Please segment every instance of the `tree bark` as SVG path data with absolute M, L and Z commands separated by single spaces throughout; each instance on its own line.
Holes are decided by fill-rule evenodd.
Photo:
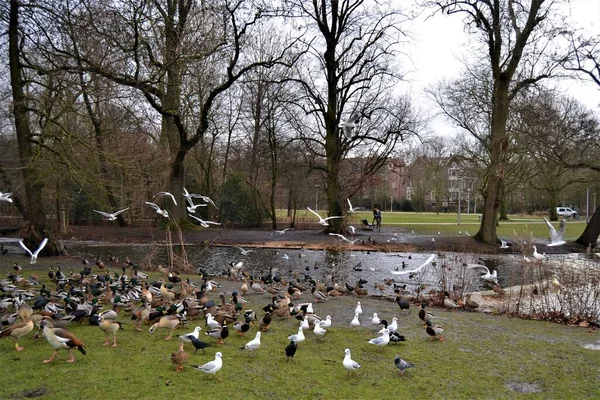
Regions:
M 598 206 L 580 237 L 574 242 L 583 246 L 591 246 L 591 248 L 595 248 L 600 232 L 600 206 Z
M 64 253 L 48 226 L 42 197 L 43 181 L 35 169 L 35 154 L 31 140 L 31 132 L 27 112 L 27 101 L 24 90 L 24 84 L 22 76 L 23 72 L 20 60 L 19 37 L 19 0 L 11 0 L 9 20 L 9 62 L 11 85 L 13 100 L 13 115 L 15 122 L 19 155 L 27 202 L 26 206 L 28 218 L 24 234 L 24 243 L 30 248 L 35 249 L 44 238 L 48 238 L 49 242 L 40 254 L 47 255 L 59 255 Z

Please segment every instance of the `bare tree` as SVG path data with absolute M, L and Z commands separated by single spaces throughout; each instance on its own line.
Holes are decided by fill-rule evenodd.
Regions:
M 309 36 L 313 38 L 308 44 L 310 50 L 302 63 L 295 65 L 296 77 L 291 79 L 301 87 L 302 94 L 297 100 L 300 110 L 295 121 L 300 137 L 315 160 L 313 166 L 322 172 L 326 184 L 328 215 L 342 215 L 344 203 L 342 196 L 341 167 L 343 158 L 351 152 L 369 147 L 369 160 L 364 171 L 367 176 L 372 175 L 383 166 L 398 142 L 416 131 L 416 118 L 407 99 L 393 95 L 394 86 L 401 78 L 393 59 L 399 55 L 400 38 L 404 35 L 401 28 L 405 16 L 391 6 L 389 1 L 379 2 L 375 6 L 364 0 L 337 1 L 317 0 L 310 1 L 294 0 L 285 0 L 284 3 L 299 28 L 307 27 Z M 349 119 L 355 113 L 360 116 L 357 129 L 345 136 L 338 126 L 341 121 Z M 327 229 L 332 232 L 342 232 L 344 222 L 340 219 L 333 219 Z
M 447 14 L 461 14 L 465 19 L 466 29 L 481 41 L 487 55 L 492 79 L 491 106 L 489 141 L 490 156 L 487 177 L 483 191 L 484 202 L 481 225 L 474 239 L 483 243 L 492 244 L 499 242 L 496 232 L 496 220 L 499 208 L 508 156 L 509 140 L 507 129 L 511 103 L 520 91 L 552 75 L 557 65 L 549 54 L 548 46 L 551 41 L 561 34 L 561 30 L 551 26 L 550 13 L 553 1 L 534 0 L 527 3 L 516 0 L 446 0 L 426 2 Z

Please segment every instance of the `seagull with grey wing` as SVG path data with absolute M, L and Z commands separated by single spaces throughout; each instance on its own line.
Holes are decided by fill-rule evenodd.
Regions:
M 347 203 L 348 201 L 349 208 L 348 212 L 350 213 L 354 213 L 356 212 L 364 209 L 364 207 L 353 207 L 351 203 L 349 198 L 347 198 Z
M 342 121 L 339 123 L 338 127 L 342 128 L 344 135 L 349 139 L 351 139 L 353 135 L 353 131 L 358 127 L 359 122 L 362 117 L 366 117 L 360 112 L 356 111 L 351 114 L 348 120 Z
M 193 193 L 189 193 L 184 187 L 184 191 L 183 194 L 190 204 L 193 204 L 192 198 L 199 198 L 203 200 L 204 202 L 209 203 L 218 209 L 218 208 L 214 202 L 210 197 L 198 194 Z
M 104 211 L 92 210 L 95 212 L 103 216 L 107 220 L 112 221 L 116 220 L 118 215 L 130 209 L 128 208 L 130 207 L 112 213 L 102 212 Z
M 156 199 L 157 197 L 164 196 L 169 196 L 172 200 L 174 202 L 175 206 L 177 206 L 177 202 L 174 196 L 170 192 L 164 191 L 156 194 L 153 198 Z
M 202 227 L 208 228 L 211 225 L 221 225 L 221 223 L 210 221 L 203 220 L 200 218 L 193 215 L 190 215 L 188 216 L 198 221 Z
M 31 257 L 30 264 L 35 264 L 37 260 L 37 258 L 39 254 L 48 242 L 48 238 L 44 238 L 43 240 L 36 250 L 33 252 L 24 244 L 23 240 L 18 241 L 20 245 Z
M 329 233 L 330 236 L 336 236 L 340 238 L 340 241 L 344 241 L 347 242 L 352 245 L 356 243 L 358 241 L 360 241 L 360 239 L 350 240 L 343 235 L 341 234 L 333 233 Z
M 6 193 L 0 192 L 0 201 L 5 201 L 11 203 L 13 202 L 12 197 L 11 199 L 12 193 L 10 192 Z
M 434 260 L 436 256 L 435 255 L 431 255 L 427 260 L 414 270 L 402 271 L 398 271 L 390 270 L 391 273 L 395 275 L 412 274 L 414 274 L 418 272 L 423 268 Z
M 167 210 L 163 209 L 160 208 L 157 204 L 150 202 L 145 201 L 147 202 L 144 203 L 155 209 L 156 213 L 166 218 L 169 218 L 169 215 Z
M 565 233 L 566 227 L 565 219 L 562 219 L 559 226 L 559 230 L 557 231 L 547 218 L 543 218 L 549 230 L 551 238 L 551 243 L 547 244 L 548 247 L 552 247 L 559 246 L 566 244 L 566 242 L 563 238 Z
M 308 207 L 307 208 L 308 210 L 314 214 L 319 218 L 319 222 L 318 223 L 324 226 L 328 226 L 329 224 L 327 221 L 331 219 L 342 218 L 344 217 L 340 216 L 331 216 L 326 218 L 322 218 L 319 214 Z

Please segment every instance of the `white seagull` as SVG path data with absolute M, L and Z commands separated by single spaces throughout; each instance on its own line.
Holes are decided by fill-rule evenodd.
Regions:
M 314 326 L 313 333 L 318 336 L 316 337 L 322 336 L 320 337 L 324 336 L 327 331 L 327 330 L 323 328 L 320 324 L 321 323 L 315 323 Z
M 319 218 L 319 222 L 318 223 L 324 226 L 328 226 L 329 224 L 327 221 L 331 219 L 340 218 L 344 218 L 341 216 L 331 216 L 326 218 L 322 218 L 319 214 L 308 207 L 307 208 L 308 210 L 314 214 Z
M 358 314 L 362 314 L 362 309 L 360 301 L 359 302 L 358 300 L 357 305 L 355 309 L 355 313 Z
M 95 212 L 105 217 L 106 220 L 112 221 L 116 220 L 118 215 L 129 209 L 129 207 L 115 212 L 113 213 L 108 213 L 96 210 L 92 210 Z
M 198 221 L 202 227 L 208 228 L 211 225 L 221 225 L 221 223 L 210 221 L 206 221 L 193 215 L 187 215 L 190 217 Z
M 240 250 L 242 255 L 247 256 L 249 253 L 254 251 L 253 249 L 247 250 L 244 249 L 240 247 L 236 246 L 237 249 Z
M 259 348 L 261 344 L 260 340 L 261 336 L 261 331 L 257 331 L 256 334 L 255 338 L 250 341 L 243 347 L 241 347 L 242 350 L 253 351 L 257 350 Z
M 48 238 L 44 238 L 43 240 L 37 249 L 32 253 L 30 249 L 27 248 L 27 247 L 21 239 L 19 242 L 20 246 L 31 256 L 30 264 L 35 264 L 37 260 L 37 258 L 41 250 L 44 248 L 48 241 Z
M 287 231 L 289 230 L 293 230 L 293 228 L 286 228 L 282 230 L 275 230 L 275 231 L 270 234 L 272 235 L 279 234 L 283 234 Z
M 351 203 L 349 198 L 347 198 L 347 203 L 348 201 L 349 208 L 348 212 L 350 213 L 354 213 L 360 210 L 362 210 L 365 208 L 361 207 L 353 207 Z
M 431 255 L 431 256 L 427 258 L 427 260 L 414 270 L 402 271 L 398 271 L 390 270 L 390 272 L 394 275 L 413 274 L 418 272 L 424 267 L 430 263 L 435 259 L 435 255 Z
M 288 340 L 292 340 L 297 344 L 302 342 L 305 340 L 305 336 L 303 333 L 303 328 L 300 326 L 298 329 L 298 330 L 297 334 L 293 334 L 289 336 L 288 335 Z
M 487 282 L 489 282 L 498 283 L 497 272 L 495 269 L 491 274 L 489 270 L 485 265 L 477 264 L 467 264 L 467 269 L 480 269 L 485 270 L 485 273 L 480 276 L 481 279 Z
M 370 344 L 374 344 L 382 347 L 388 344 L 390 340 L 390 336 L 389 335 L 390 331 L 388 329 L 384 329 L 381 336 L 372 339 L 367 342 Z
M 347 242 L 352 245 L 356 243 L 358 241 L 360 241 L 360 239 L 358 239 L 350 240 L 343 235 L 341 234 L 333 233 L 329 233 L 330 236 L 336 236 L 340 238 L 340 241 L 344 241 Z
M 212 374 L 216 377 L 216 373 L 221 369 L 223 364 L 222 359 L 222 353 L 218 351 L 215 355 L 215 360 L 209 362 L 202 365 L 193 365 L 192 367 L 203 372 Z M 217 379 L 221 380 L 218 377 L 217 378 Z
M 350 371 L 360 368 L 360 364 L 351 359 L 351 353 L 350 349 L 345 349 L 344 354 L 345 352 L 345 356 L 343 361 L 343 365 L 348 371 L 348 376 L 350 373 Z
M 375 325 L 379 325 L 381 321 L 380 320 L 380 319 L 377 314 L 378 313 L 373 313 L 373 317 L 372 318 L 371 323 Z
M 157 204 L 150 202 L 145 201 L 147 202 L 144 203 L 155 209 L 156 213 L 166 218 L 169 218 L 169 215 L 167 210 L 163 209 L 160 208 Z
M 532 246 L 534 251 L 533 252 L 533 256 L 537 261 L 541 261 L 545 259 L 546 258 L 545 254 L 541 254 L 537 252 L 537 250 L 536 246 Z
M 202 329 L 200 326 L 196 326 L 192 332 L 185 334 L 179 336 L 179 339 L 184 342 L 191 343 L 191 338 L 190 340 L 189 336 L 192 336 L 196 338 L 197 339 L 199 338 L 199 334 Z
M 12 197 L 11 199 L 12 193 L 10 192 L 6 193 L 0 192 L 0 201 L 5 201 L 11 203 L 13 202 Z
M 566 226 L 565 219 L 561 219 L 558 232 L 554 227 L 548 220 L 549 219 L 543 218 L 549 230 L 550 235 L 551 239 L 551 243 L 547 244 L 548 247 L 552 247 L 559 246 L 566 244 L 566 242 L 563 238 L 565 232 Z
M 501 244 L 500 249 L 505 249 L 509 248 L 509 247 L 506 241 L 502 240 L 501 239 Z
M 354 130 L 358 125 L 359 120 L 363 117 L 363 114 L 359 112 L 353 112 L 348 120 L 344 121 L 341 121 L 338 126 L 338 127 L 342 128 L 344 134 L 348 139 L 352 138 L 352 135 Z
M 209 203 L 218 209 L 216 205 L 210 197 L 198 194 L 193 193 L 189 193 L 186 188 L 183 188 L 184 192 L 183 193 L 184 196 L 190 204 L 193 204 L 192 198 L 199 198 L 203 200 L 204 202 Z
M 358 313 L 355 313 L 354 317 L 351 322 L 351 326 L 356 327 L 360 326 L 359 315 Z
M 329 315 L 327 315 L 325 319 L 320 321 L 319 324 L 322 328 L 328 328 L 332 325 L 331 316 Z
M 156 198 L 162 196 L 170 196 L 170 197 L 173 201 L 176 206 L 177 204 L 177 202 L 175 198 L 171 193 L 167 191 L 163 191 L 156 194 L 153 198 Z

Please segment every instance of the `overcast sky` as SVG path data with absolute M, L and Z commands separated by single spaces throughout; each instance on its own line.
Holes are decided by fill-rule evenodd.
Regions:
M 459 60 L 467 54 L 467 45 L 468 36 L 463 30 L 462 17 L 458 15 L 436 15 L 427 19 L 429 13 L 421 16 L 411 29 L 414 35 L 415 47 L 410 53 L 412 61 L 412 68 L 407 77 L 410 82 L 412 95 L 421 94 L 420 105 L 421 109 L 429 110 L 435 108 L 435 104 L 431 104 L 422 93 L 424 88 L 435 83 L 443 78 L 451 78 L 462 70 L 462 65 Z M 600 36 L 600 0 L 571 0 L 565 11 L 571 18 L 573 27 L 578 26 L 584 28 L 588 33 Z M 596 84 L 577 81 L 561 82 L 566 94 L 576 98 L 589 107 L 600 111 L 600 89 Z M 442 117 L 437 117 L 431 125 L 432 134 L 453 136 L 458 130 L 452 126 Z

